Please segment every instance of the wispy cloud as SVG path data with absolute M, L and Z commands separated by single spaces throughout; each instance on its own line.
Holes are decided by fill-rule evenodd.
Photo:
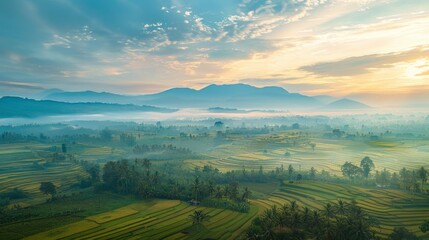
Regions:
M 182 0 L 139 1 L 123 0 L 101 1 L 39 1 L 16 0 L 0 2 L 0 79 L 49 88 L 53 87 L 71 90 L 95 90 L 133 92 L 138 91 L 153 91 L 178 86 L 201 87 L 203 83 L 230 83 L 243 82 L 259 85 L 280 85 L 292 90 L 310 94 L 335 93 L 341 95 L 354 94 L 387 85 L 391 86 L 391 92 L 401 88 L 428 84 L 429 71 L 427 58 L 429 42 L 426 35 L 429 30 L 429 2 L 417 0 L 404 1 L 400 0 L 242 0 L 218 1 Z M 17 86 L 3 84 L 2 88 L 17 90 Z
M 14 89 L 29 90 L 44 90 L 47 88 L 34 84 L 19 82 L 5 81 L 1 81 L 0 79 L 0 86 L 3 87 L 10 89 Z
M 402 52 L 396 52 L 384 54 L 377 54 L 354 57 L 347 58 L 342 60 L 330 62 L 318 63 L 313 65 L 301 67 L 300 69 L 321 76 L 352 76 L 366 74 L 381 68 L 389 68 L 396 64 L 406 62 L 412 62 L 421 59 L 429 59 L 429 46 L 422 46 L 411 50 Z

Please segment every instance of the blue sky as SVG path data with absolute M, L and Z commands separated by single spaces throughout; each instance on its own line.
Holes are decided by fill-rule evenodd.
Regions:
M 173 87 L 185 87 L 200 88 L 208 84 L 246 83 L 258 86 L 275 85 L 284 87 L 289 90 L 310 95 L 326 94 L 364 99 L 368 103 L 375 102 L 381 94 L 386 101 L 424 101 L 429 89 L 429 1 L 419 0 L 255 0 L 177 0 L 173 1 L 101 0 L 16 0 L 0 2 L 0 95 L 12 95 L 31 96 L 46 89 L 57 88 L 72 91 L 89 90 L 136 94 L 157 92 Z

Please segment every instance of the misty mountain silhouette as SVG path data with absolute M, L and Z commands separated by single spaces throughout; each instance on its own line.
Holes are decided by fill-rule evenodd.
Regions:
M 172 112 L 176 110 L 147 106 L 140 106 L 128 104 L 128 105 L 102 103 L 69 103 L 46 100 L 38 100 L 16 97 L 4 97 L 0 99 L 0 118 L 21 117 L 29 117 L 27 118 L 55 115 L 80 114 L 90 114 L 116 112 L 134 112 L 138 111 L 143 112 Z
M 366 109 L 370 108 L 369 106 L 364 104 L 350 99 L 344 98 L 333 102 L 329 104 L 324 107 L 326 109 L 347 110 L 356 109 Z
M 291 93 L 280 87 L 264 87 L 260 88 L 245 84 L 217 85 L 213 84 L 198 90 L 187 88 L 173 88 L 156 94 L 138 95 L 123 95 L 104 92 L 95 92 L 91 91 L 77 92 L 56 92 L 45 97 L 45 99 L 69 102 L 98 102 L 128 104 L 143 104 L 163 107 L 184 108 L 204 108 L 217 107 L 240 108 L 253 108 L 276 109 L 304 108 L 307 109 L 323 106 L 321 102 L 314 98 L 296 93 Z

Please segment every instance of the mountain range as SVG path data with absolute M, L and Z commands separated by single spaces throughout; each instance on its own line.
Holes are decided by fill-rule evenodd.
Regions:
M 73 92 L 68 92 L 54 91 L 43 98 L 43 99 L 67 102 L 97 102 L 123 104 L 148 105 L 161 107 L 174 108 L 211 108 L 215 107 L 228 108 L 253 109 L 267 109 L 290 110 L 288 109 L 313 110 L 319 108 L 323 108 L 330 104 L 330 108 L 335 108 L 337 104 L 332 104 L 339 99 L 324 95 L 312 97 L 296 93 L 291 93 L 283 88 L 272 86 L 259 88 L 251 85 L 243 84 L 218 85 L 213 84 L 205 87 L 199 90 L 188 88 L 173 88 L 156 94 L 138 95 L 123 95 L 106 92 L 95 92 L 91 91 Z M 347 99 L 343 99 L 342 104 L 338 104 L 341 109 L 347 109 L 349 103 L 350 109 L 365 108 L 369 107 L 355 101 Z
M 212 112 L 245 113 L 251 111 L 283 110 L 316 111 L 321 110 L 336 111 L 369 109 L 368 105 L 348 99 L 338 99 L 324 95 L 312 97 L 296 93 L 291 93 L 280 87 L 264 87 L 260 88 L 245 84 L 217 85 L 213 84 L 199 90 L 188 88 L 173 88 L 156 94 L 138 95 L 124 95 L 106 92 L 83 91 L 79 92 L 67 92 L 57 89 L 44 90 L 45 95 L 42 100 L 6 96 L 0 99 L 0 118 L 23 117 L 29 118 L 42 116 L 76 114 L 90 114 L 124 112 L 161 112 L 165 113 L 172 112 L 177 108 L 202 108 Z
M 0 99 L 0 118 L 24 117 L 29 118 L 45 116 L 58 115 L 81 114 L 95 114 L 102 113 L 125 112 L 172 112 L 176 110 L 149 106 L 140 106 L 129 104 L 128 105 L 107 103 L 70 103 L 47 100 L 38 100 L 16 97 L 4 97 Z

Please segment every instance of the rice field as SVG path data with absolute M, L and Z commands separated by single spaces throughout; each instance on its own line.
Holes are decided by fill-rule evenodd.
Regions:
M 285 184 L 277 191 L 265 199 L 253 200 L 252 203 L 262 208 L 267 208 L 273 205 L 283 205 L 295 201 L 302 206 L 306 206 L 318 209 L 322 209 L 325 204 L 329 202 L 334 202 L 339 199 L 350 201 L 357 200 L 357 205 L 361 207 L 372 216 L 378 220 L 380 228 L 380 235 L 385 236 L 391 233 L 394 227 L 403 226 L 422 237 L 429 237 L 427 232 L 424 236 L 418 227 L 423 221 L 429 217 L 429 195 L 413 194 L 397 190 L 377 189 L 373 189 L 347 185 L 309 181 L 291 184 Z
M 422 166 L 429 167 L 428 142 L 424 140 L 414 141 L 373 141 L 367 142 L 347 140 L 341 140 L 310 137 L 305 139 L 294 146 L 290 142 L 290 133 L 287 132 L 275 135 L 260 135 L 249 138 L 245 136 L 238 136 L 234 137 L 234 141 L 223 144 L 205 152 L 202 159 L 194 160 L 186 160 L 185 162 L 190 168 L 199 167 L 209 164 L 217 168 L 222 171 L 235 170 L 240 170 L 244 167 L 250 170 L 252 169 L 257 170 L 261 165 L 267 170 L 271 170 L 281 166 L 283 164 L 286 168 L 290 163 L 297 169 L 308 170 L 313 167 L 320 171 L 325 170 L 337 175 L 341 175 L 340 166 L 347 161 L 358 163 L 363 157 L 368 156 L 373 160 L 376 166 L 376 170 L 382 170 L 385 168 L 391 171 L 398 171 L 404 167 L 411 169 L 415 169 Z M 314 150 L 307 144 L 309 141 L 317 145 Z M 288 151 L 289 155 L 285 154 Z
M 242 213 L 221 209 L 191 206 L 186 203 L 176 200 L 153 200 L 132 204 L 110 212 L 104 213 L 89 217 L 81 221 L 34 235 L 24 239 L 203 239 L 207 238 L 216 239 L 235 239 L 248 227 L 252 220 L 258 213 L 259 208 L 255 206 L 252 207 L 249 213 Z M 189 215 L 193 213 L 197 209 L 202 210 L 209 216 L 209 220 L 203 223 L 201 227 L 193 226 Z
M 397 226 L 404 226 L 421 237 L 429 237 L 429 235 L 421 233 L 418 227 L 429 215 L 429 195 L 411 194 L 403 191 L 360 187 L 330 183 L 310 181 L 302 182 L 282 185 L 275 191 L 266 195 L 262 198 L 251 200 L 251 209 L 249 213 L 241 213 L 228 210 L 195 206 L 176 200 L 151 200 L 138 202 L 107 212 L 87 217 L 80 221 L 56 228 L 30 236 L 24 239 L 235 239 L 243 233 L 250 224 L 252 219 L 273 205 L 281 205 L 296 201 L 302 206 L 320 209 L 328 202 L 334 202 L 340 199 L 348 201 L 356 200 L 358 205 L 378 220 L 380 236 L 387 236 Z M 204 222 L 201 227 L 193 226 L 189 215 L 196 210 L 202 210 L 210 216 L 208 221 Z
M 65 189 L 72 184 L 77 182 L 80 177 L 84 177 L 87 175 L 80 166 L 69 161 L 64 161 L 53 164 L 44 165 L 49 157 L 49 153 L 46 149 L 52 146 L 49 146 L 41 144 L 2 144 L 0 150 L 0 191 L 5 191 L 12 188 L 19 188 L 29 193 L 32 199 L 25 199 L 23 203 L 24 205 L 35 199 L 42 199 L 46 198 L 39 190 L 40 182 L 45 181 L 51 181 L 58 187 Z M 36 163 L 41 166 L 43 167 L 37 167 Z

